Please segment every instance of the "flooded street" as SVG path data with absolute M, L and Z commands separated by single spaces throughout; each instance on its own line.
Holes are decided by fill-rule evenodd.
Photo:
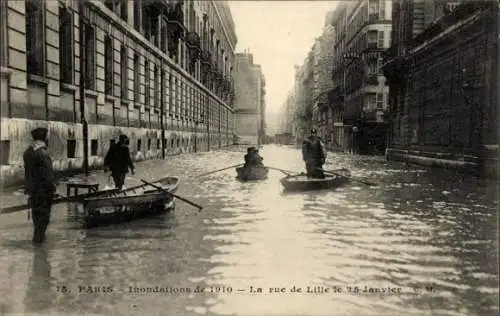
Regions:
M 270 171 L 268 180 L 250 183 L 237 182 L 234 168 L 201 178 L 195 175 L 243 162 L 244 149 L 176 156 L 163 161 L 147 161 L 137 165 L 137 175 L 125 181 L 128 186 L 139 184 L 139 178 L 158 179 L 168 175 L 178 175 L 182 180 L 177 194 L 205 207 L 201 212 L 181 201 L 177 201 L 177 210 L 163 216 L 89 230 L 82 229 L 78 218 L 69 215 L 66 204 L 55 206 L 46 244 L 36 251 L 31 244 L 32 227 L 25 212 L 2 215 L 0 225 L 0 314 L 18 313 L 94 315 L 326 315 L 349 315 L 488 316 L 498 314 L 497 225 L 494 184 L 442 170 L 429 170 L 418 167 L 386 162 L 383 157 L 357 157 L 330 153 L 325 169 L 349 168 L 354 177 L 368 179 L 380 185 L 374 188 L 355 181 L 335 190 L 285 194 L 279 180 L 283 175 L 276 171 Z M 304 169 L 298 149 L 269 145 L 260 150 L 266 165 L 299 172 Z M 101 188 L 106 182 L 106 177 L 100 172 Z

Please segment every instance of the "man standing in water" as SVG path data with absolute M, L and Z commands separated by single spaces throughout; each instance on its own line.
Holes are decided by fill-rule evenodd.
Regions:
M 133 175 L 134 173 L 134 166 L 130 155 L 129 146 L 129 140 L 127 136 L 123 134 L 119 136 L 119 141 L 111 146 L 108 152 L 105 157 L 104 164 L 104 171 L 107 172 L 108 168 L 111 170 L 111 175 L 113 178 L 115 185 L 115 187 L 121 190 L 124 184 L 126 176 L 127 175 L 129 167 Z
M 29 201 L 32 211 L 32 218 L 34 226 L 33 243 L 42 243 L 45 239 L 45 233 L 50 221 L 52 202 L 56 189 L 55 179 L 52 165 L 52 161 L 47 151 L 48 135 L 48 130 L 45 128 L 36 128 L 31 133 L 33 142 L 24 153 L 23 157 L 25 172 L 25 186 L 26 192 L 29 196 Z
M 307 174 L 308 177 L 317 178 L 325 178 L 324 173 L 322 167 L 325 162 L 326 158 L 326 151 L 324 145 L 319 137 L 315 128 L 312 128 L 310 136 L 305 140 L 304 140 L 302 149 L 303 159 L 305 161 Z

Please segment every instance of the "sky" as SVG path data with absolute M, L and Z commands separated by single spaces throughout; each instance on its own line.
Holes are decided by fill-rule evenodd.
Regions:
M 238 0 L 234 1 L 228 1 L 235 24 L 238 41 L 235 52 L 244 52 L 247 48 L 254 57 L 254 63 L 261 65 L 266 81 L 266 113 L 271 115 L 279 112 L 294 84 L 294 65 L 301 65 L 314 42 L 315 38 L 320 36 L 325 22 L 326 13 L 335 9 L 337 1 L 249 1 Z

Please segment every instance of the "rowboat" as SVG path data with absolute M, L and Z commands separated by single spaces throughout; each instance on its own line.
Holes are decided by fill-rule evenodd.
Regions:
M 171 195 L 155 188 L 147 184 L 143 184 L 120 191 L 113 190 L 107 191 L 102 191 L 100 195 L 84 199 L 82 203 L 83 204 L 85 227 L 91 227 L 98 226 L 114 222 L 127 221 L 167 212 L 175 208 L 175 198 Z M 168 177 L 151 183 L 170 193 L 175 193 L 179 184 L 179 179 L 174 177 Z
M 349 181 L 350 173 L 348 169 L 342 168 L 344 169 L 340 169 L 332 171 L 340 175 L 335 175 L 325 174 L 325 178 L 321 179 L 315 178 L 309 178 L 303 173 L 296 175 L 289 175 L 285 177 L 280 180 L 286 191 L 299 191 L 312 190 L 331 189 L 340 186 Z
M 237 169 L 236 167 L 237 177 L 238 179 L 244 181 L 262 180 L 267 178 L 267 176 L 269 169 L 266 167 L 238 167 Z

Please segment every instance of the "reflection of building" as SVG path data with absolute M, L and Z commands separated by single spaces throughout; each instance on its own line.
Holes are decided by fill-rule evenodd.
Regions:
M 419 1 L 397 1 L 393 13 L 393 45 L 390 50 L 391 60 L 383 67 L 390 84 L 392 122 L 391 135 L 387 153 L 388 158 L 440 165 L 467 166 L 477 164 L 494 165 L 498 152 L 497 126 L 498 78 L 498 3 L 487 1 L 466 2 L 462 4 L 421 0 Z
M 237 42 L 233 21 L 226 1 L 137 0 L 95 1 L 52 1 L 27 0 L 23 1 L 0 1 L 0 37 L 1 129 L 1 178 L 5 183 L 21 178 L 22 153 L 30 138 L 30 130 L 36 126 L 48 126 L 50 133 L 50 149 L 56 169 L 61 170 L 82 166 L 84 153 L 81 120 L 82 113 L 88 123 L 89 165 L 94 166 L 100 165 L 111 140 L 121 132 L 131 137 L 131 149 L 137 159 L 161 156 L 163 152 L 171 153 L 193 150 L 196 139 L 201 148 L 207 148 L 208 135 L 213 146 L 230 144 L 232 134 L 232 111 L 234 48 Z M 84 2 L 84 28 L 80 29 L 78 19 L 79 5 Z M 84 77 L 85 96 L 80 96 L 79 87 L 81 73 Z M 81 55 L 79 34 L 81 30 L 85 45 Z M 85 98 L 84 113 L 80 112 L 80 97 Z M 80 69 L 80 58 L 84 58 L 84 69 Z
M 265 86 L 265 82 L 261 67 L 253 63 L 253 55 L 248 53 L 236 53 L 235 70 L 235 84 L 236 90 L 234 112 L 234 133 L 239 139 L 238 143 L 253 144 L 260 144 L 265 133 L 265 102 L 264 100 L 265 94 L 264 90 Z

